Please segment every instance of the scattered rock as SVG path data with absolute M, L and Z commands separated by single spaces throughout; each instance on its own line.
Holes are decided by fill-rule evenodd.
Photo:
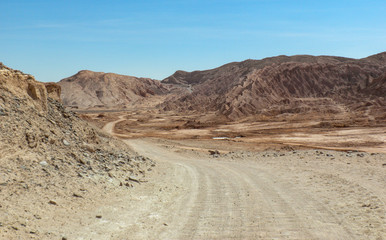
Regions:
M 45 161 L 41 161 L 39 164 L 42 166 L 47 166 L 49 164 Z
M 38 143 L 36 134 L 33 132 L 28 132 L 27 131 L 26 136 L 27 143 L 30 148 L 34 148 L 36 147 Z
M 7 116 L 8 115 L 2 107 L 0 105 L 0 116 Z
M 73 193 L 73 196 L 79 198 L 83 198 L 83 196 L 79 194 L 75 193 Z
M 70 146 L 70 143 L 65 139 L 62 140 L 62 141 L 65 146 Z
M 220 152 L 217 150 L 209 150 L 207 151 L 211 154 L 209 155 L 220 155 Z
M 136 176 L 131 176 L 128 178 L 131 182 L 132 181 L 139 183 L 140 183 L 140 179 Z

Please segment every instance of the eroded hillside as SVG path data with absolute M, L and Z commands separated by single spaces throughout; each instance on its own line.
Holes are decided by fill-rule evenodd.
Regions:
M 62 93 L 61 97 L 65 105 L 77 108 L 81 108 L 100 107 L 105 108 L 118 107 L 122 108 L 127 105 L 140 104 L 145 98 L 161 94 L 166 93 L 167 89 L 158 81 L 147 78 L 139 78 L 111 73 L 95 72 L 84 70 L 68 78 L 62 80 L 58 83 L 62 88 Z
M 237 63 L 231 63 L 212 70 L 190 72 L 192 73 L 178 71 L 173 75 L 165 79 L 162 83 L 167 83 L 188 86 L 192 89 L 192 93 L 187 93 L 165 102 L 160 106 L 165 110 L 177 109 L 181 111 L 194 110 L 203 112 L 208 111 L 218 111 L 232 119 L 237 119 L 254 115 L 266 115 L 271 116 L 288 113 L 307 113 L 314 112 L 320 114 L 343 114 L 347 112 L 355 112 L 366 116 L 371 115 L 370 119 L 377 121 L 384 119 L 385 101 L 382 91 L 384 84 L 382 77 L 386 71 L 385 52 L 366 58 L 357 60 L 347 58 L 323 56 L 318 57 L 303 55 L 289 57 L 281 56 L 259 60 L 249 60 Z
M 61 235 L 60 225 L 68 222 L 71 217 L 81 208 L 92 206 L 96 199 L 102 198 L 115 189 L 120 188 L 129 190 L 134 180 L 139 181 L 154 164 L 151 160 L 132 154 L 124 143 L 105 134 L 77 117 L 73 112 L 67 111 L 59 101 L 60 87 L 52 83 L 43 84 L 35 80 L 33 76 L 9 68 L 0 63 L 0 199 L 0 239 L 59 239 Z

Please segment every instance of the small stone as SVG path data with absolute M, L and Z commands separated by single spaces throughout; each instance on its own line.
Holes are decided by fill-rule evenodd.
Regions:
M 52 200 L 51 199 L 48 203 L 52 205 L 56 205 L 58 204 L 54 201 Z
M 62 141 L 65 146 L 69 146 L 70 144 L 66 139 L 62 139 L 64 140 Z
M 45 161 L 41 161 L 39 164 L 43 166 L 47 166 L 49 164 Z
M 139 183 L 140 183 L 140 179 L 136 176 L 130 176 L 128 179 L 128 180 L 133 181 Z
M 79 194 L 75 193 L 73 193 L 73 196 L 79 198 L 83 198 L 83 196 Z
M 102 215 L 96 215 L 96 218 L 101 219 L 102 217 Z
M 209 150 L 207 151 L 211 154 L 209 155 L 218 155 L 221 153 L 217 150 Z

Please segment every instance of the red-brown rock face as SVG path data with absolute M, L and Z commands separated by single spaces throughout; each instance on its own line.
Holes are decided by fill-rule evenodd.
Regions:
M 355 110 L 363 103 L 385 109 L 384 91 L 385 87 L 384 75 L 386 71 L 386 52 L 358 60 L 338 57 L 318 56 L 296 56 L 290 57 L 282 56 L 260 60 L 249 60 L 238 63 L 231 63 L 212 70 L 200 71 L 190 73 L 179 71 L 162 82 L 167 83 L 172 83 L 191 87 L 193 91 L 177 98 L 168 101 L 161 105 L 164 110 L 177 109 L 183 111 L 187 110 L 208 111 L 218 111 L 232 119 L 259 114 L 266 114 L 273 115 L 285 113 L 318 112 L 327 112 L 332 113 L 350 109 Z

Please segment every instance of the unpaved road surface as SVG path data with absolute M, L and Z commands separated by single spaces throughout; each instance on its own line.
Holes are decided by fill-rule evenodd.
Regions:
M 132 203 L 137 207 L 132 226 L 115 238 L 120 239 L 130 238 L 135 239 L 382 239 L 385 235 L 385 169 L 380 165 L 373 167 L 367 166 L 361 172 L 362 166 L 353 167 L 347 172 L 348 163 L 336 164 L 316 160 L 305 163 L 311 165 L 304 168 L 299 161 L 292 162 L 284 157 L 267 158 L 263 161 L 243 160 L 230 160 L 206 157 L 188 150 L 184 151 L 149 140 L 125 140 L 129 145 L 140 154 L 150 157 L 159 163 L 158 173 L 153 176 L 147 187 L 142 188 L 142 193 L 137 192 L 139 201 Z M 302 152 L 290 157 L 313 155 L 313 153 Z
M 103 215 L 103 221 L 93 221 L 79 231 L 85 233 L 93 232 L 93 239 L 266 239 L 385 239 L 386 233 L 385 209 L 386 195 L 386 159 L 384 154 L 372 154 L 364 153 L 309 150 L 280 152 L 231 152 L 214 157 L 202 150 L 211 146 L 202 146 L 201 152 L 197 147 L 191 148 L 179 145 L 167 140 L 153 139 L 132 139 L 124 141 L 135 151 L 156 161 L 158 165 L 146 179 L 148 183 L 135 185 L 128 195 L 117 195 L 100 206 L 97 212 Z M 115 123 L 120 122 L 122 118 L 106 126 L 105 130 L 113 133 Z

